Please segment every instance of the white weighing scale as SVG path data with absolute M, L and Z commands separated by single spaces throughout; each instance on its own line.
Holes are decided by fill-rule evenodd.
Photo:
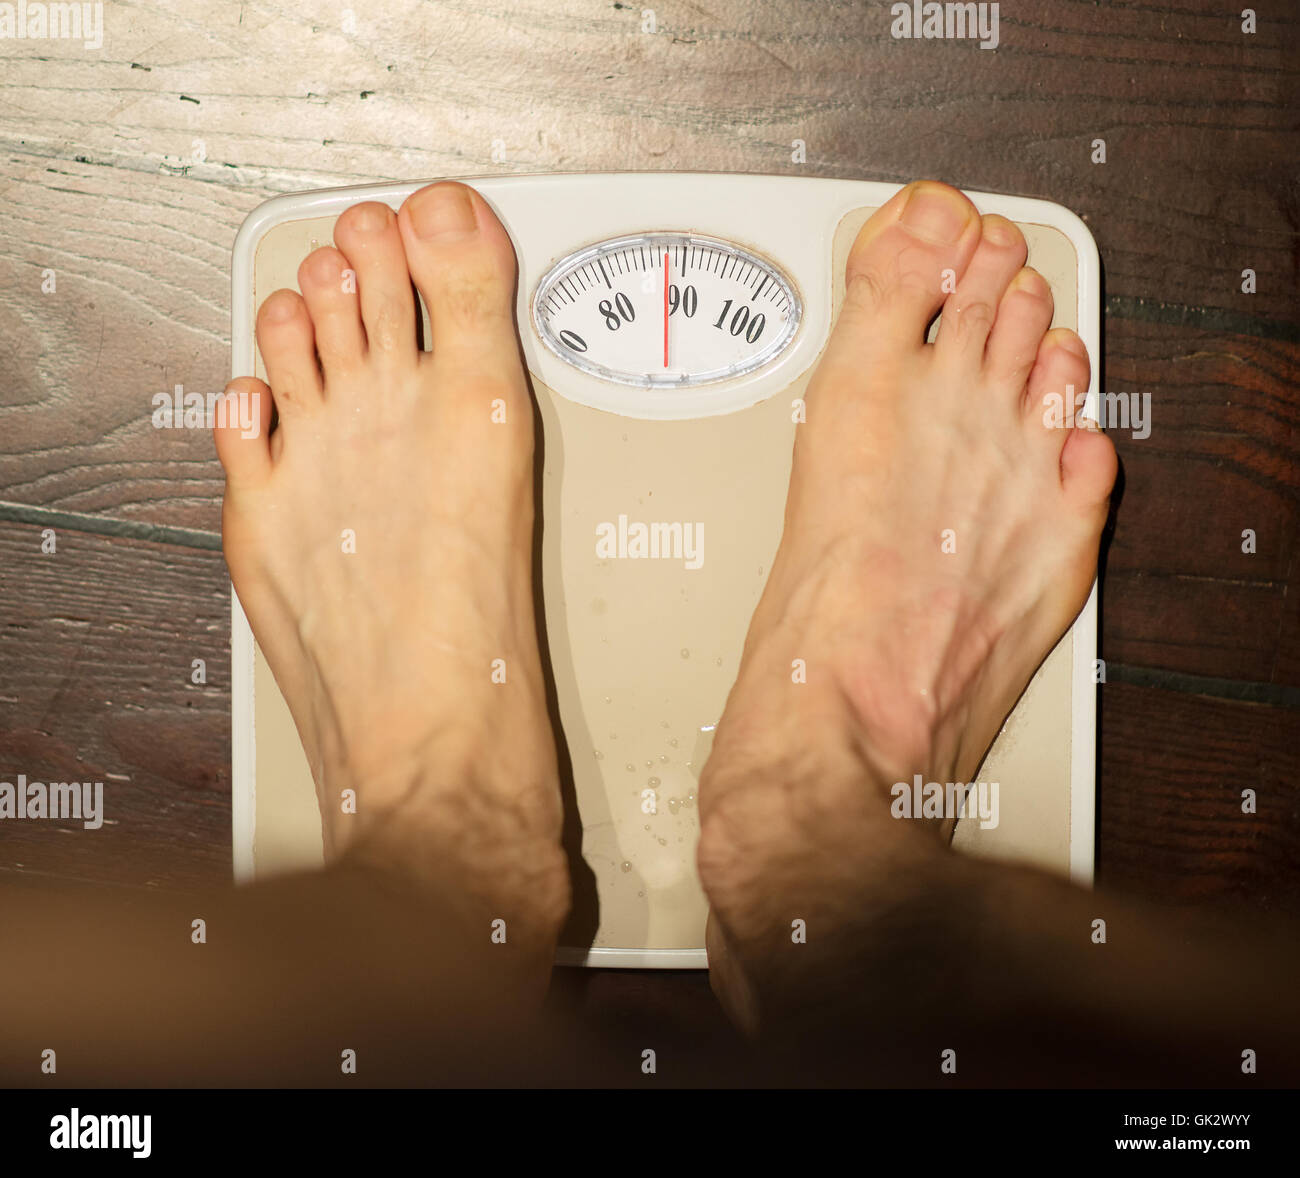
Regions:
M 696 875 L 697 784 L 780 533 L 795 430 L 791 401 L 802 396 L 842 300 L 845 257 L 860 226 L 899 186 L 872 182 L 732 174 L 614 173 L 537 175 L 466 180 L 492 205 L 513 239 L 519 260 L 517 319 L 543 426 L 540 516 L 545 637 L 557 708 L 575 902 L 560 961 L 595 966 L 704 968 L 707 905 Z M 999 824 L 959 821 L 953 844 L 965 853 L 1031 863 L 1088 885 L 1093 873 L 1096 587 L 1080 617 L 1042 665 L 976 776 L 1000 784 Z M 314 786 L 293 722 L 236 597 L 232 606 L 234 874 L 244 881 L 322 864 L 322 838 Z M 298 264 L 314 247 L 330 243 L 337 215 L 355 202 L 377 200 L 396 208 L 424 182 L 355 187 L 282 196 L 257 207 L 239 231 L 233 256 L 232 375 L 266 375 L 254 339 L 255 310 L 274 289 L 295 288 Z M 1016 221 L 1056 299 L 1054 325 L 1075 328 L 1095 359 L 1099 341 L 1099 270 L 1096 247 L 1086 226 L 1064 207 L 1038 200 L 970 192 L 978 209 Z

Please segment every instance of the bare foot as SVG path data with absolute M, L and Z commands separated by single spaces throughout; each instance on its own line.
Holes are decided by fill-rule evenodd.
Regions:
M 905 877 L 943 845 L 935 825 L 892 820 L 889 787 L 918 773 L 937 781 L 968 781 L 1035 670 L 1087 601 L 1117 462 L 1110 441 L 1094 429 L 1045 426 L 1042 396 L 1088 387 L 1089 361 L 1077 334 L 1049 329 L 1053 302 L 1046 281 L 1025 266 L 1026 244 L 1018 230 L 1004 218 L 980 215 L 963 195 L 943 185 L 921 182 L 899 192 L 864 225 L 848 260 L 846 301 L 808 394 L 808 421 L 798 429 L 783 539 L 748 635 L 742 664 L 701 779 L 700 876 L 713 906 L 708 946 L 715 989 L 737 1020 L 754 1029 L 780 1005 L 815 1000 L 809 964 L 825 969 L 888 907 L 888 881 Z M 829 956 L 788 952 L 795 919 L 802 919 Z M 935 344 L 924 342 L 928 323 L 943 310 Z M 945 269 L 958 277 L 953 294 L 941 293 Z M 806 683 L 793 682 L 794 659 L 806 665 Z
M 561 811 L 554 743 L 545 708 L 531 578 L 534 418 L 513 321 L 515 259 L 508 235 L 481 197 L 464 185 L 444 182 L 411 195 L 398 215 L 379 202 L 355 205 L 338 218 L 334 247 L 317 248 L 298 269 L 301 292 L 277 290 L 260 307 L 256 330 L 271 386 L 250 378 L 233 382 L 231 392 L 258 395 L 262 430 L 256 439 L 219 427 L 215 441 L 228 478 L 223 519 L 224 550 L 239 597 L 293 714 L 317 787 L 328 858 L 384 867 L 461 897 L 465 918 L 487 943 L 490 920 L 504 919 L 508 943 L 524 945 L 540 961 L 552 948 L 568 904 L 567 868 L 559 845 Z M 419 352 L 413 281 L 430 309 L 432 353 Z M 279 425 L 268 437 L 273 402 Z

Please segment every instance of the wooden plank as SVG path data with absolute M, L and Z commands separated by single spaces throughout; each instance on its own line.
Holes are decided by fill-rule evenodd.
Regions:
M 1284 602 L 1281 625 L 1277 641 L 1274 668 L 1274 681 L 1290 685 L 1300 683 L 1300 593 L 1294 585 L 1288 585 L 1288 594 Z
M 22 773 L 31 781 L 103 781 L 104 823 L 93 831 L 74 821 L 29 820 L 0 822 L 0 878 L 13 873 L 72 880 L 145 886 L 214 884 L 230 878 L 229 637 L 229 584 L 221 554 L 56 529 L 57 552 L 42 554 L 42 528 L 0 522 L 0 779 L 12 782 Z M 191 682 L 194 659 L 206 661 L 207 685 Z
M 229 374 L 229 251 L 238 223 L 257 198 L 176 179 L 78 164 L 61 171 L 22 177 L 8 186 L 8 202 L 0 207 L 0 234 L 8 243 L 0 261 L 0 349 L 7 358 L 0 399 L 0 499 L 208 530 L 218 530 L 222 475 L 206 431 L 153 429 L 152 396 L 181 384 L 189 390 L 220 390 Z M 53 272 L 54 291 L 41 293 L 48 270 Z
M 1150 435 L 1144 439 L 1119 429 L 1110 430 L 1123 465 L 1122 495 L 1106 560 L 1102 602 L 1103 654 L 1109 660 L 1211 676 L 1298 685 L 1296 660 L 1284 657 L 1278 640 L 1295 608 L 1300 537 L 1300 467 L 1295 458 L 1300 425 L 1297 376 L 1300 371 L 1300 345 L 1255 337 L 1226 337 L 1194 327 L 1113 320 L 1106 325 L 1104 391 L 1150 396 Z M 1254 532 L 1254 552 L 1245 551 L 1245 531 Z
M 1257 909 L 1300 912 L 1300 710 L 1206 697 L 1110 682 L 1100 689 L 1101 754 L 1098 883 L 1105 887 L 1159 901 L 1185 904 L 1240 903 Z M 1242 813 L 1242 790 L 1256 790 L 1257 813 Z

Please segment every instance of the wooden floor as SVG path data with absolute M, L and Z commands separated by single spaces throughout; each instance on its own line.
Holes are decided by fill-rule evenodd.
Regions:
M 1049 198 L 1078 211 L 1095 233 L 1105 268 L 1102 391 L 1151 394 L 1151 436 L 1116 435 L 1124 482 L 1103 569 L 1099 856 L 1101 884 L 1180 904 L 1235 904 L 1300 913 L 1300 584 L 1297 437 L 1300 368 L 1297 89 L 1300 19 L 1284 5 L 1261 6 L 1258 32 L 1244 34 L 1233 4 L 1027 0 L 1003 5 L 996 52 L 968 41 L 895 40 L 888 4 L 852 0 L 663 2 L 648 33 L 638 4 L 547 0 L 362 4 L 346 29 L 341 4 L 106 3 L 103 48 L 53 41 L 0 41 L 0 780 L 18 773 L 106 781 L 108 822 L 93 837 L 37 822 L 0 827 L 0 883 L 17 875 L 158 888 L 210 884 L 230 876 L 228 577 L 218 548 L 222 477 L 206 434 L 151 428 L 151 397 L 174 387 L 215 391 L 229 374 L 229 250 L 243 216 L 274 193 L 359 182 L 563 170 L 720 170 L 903 181 L 929 175 L 963 187 Z M 702 978 L 588 974 L 565 983 L 592 1011 L 672 1009 L 690 1025 L 714 1026 Z M 1242 790 L 1257 790 L 1257 814 L 1242 814 Z M 206 662 L 206 684 L 191 682 L 194 659 Z M 806 163 L 792 163 L 793 141 L 806 143 Z

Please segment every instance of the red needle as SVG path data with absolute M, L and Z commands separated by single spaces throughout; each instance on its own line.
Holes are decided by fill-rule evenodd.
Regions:
M 663 285 L 664 315 L 664 367 L 667 369 L 669 362 L 669 254 L 666 250 L 664 256 L 664 281 Z

